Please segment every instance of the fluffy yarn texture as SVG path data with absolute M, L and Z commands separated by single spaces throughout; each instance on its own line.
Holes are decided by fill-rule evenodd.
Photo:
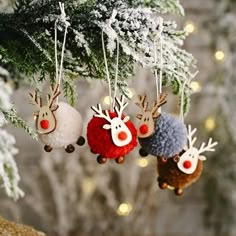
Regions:
M 58 102 L 58 104 L 56 104 L 60 107 L 54 113 L 56 118 L 57 126 L 55 130 L 51 133 L 47 134 L 39 135 L 40 140 L 45 144 L 50 146 L 54 148 L 66 147 L 67 145 L 76 143 L 78 139 L 81 135 L 83 126 L 83 122 L 80 113 L 74 108 L 68 104 L 64 102 Z
M 125 123 L 131 132 L 132 136 L 132 139 L 130 143 L 122 147 L 115 146 L 112 140 L 111 134 L 111 130 L 107 130 L 103 129 L 103 125 L 108 123 L 109 122 L 104 119 L 105 118 L 93 117 L 90 121 L 87 128 L 87 137 L 88 145 L 90 146 L 91 150 L 92 153 L 99 154 L 104 157 L 112 159 L 119 157 L 124 156 L 127 154 L 137 146 L 137 133 L 136 129 L 131 121 L 129 121 Z M 111 118 L 117 117 L 117 114 L 114 112 L 110 112 L 109 110 L 109 114 Z M 124 115 L 122 115 L 122 120 L 124 117 Z
M 160 158 L 158 158 L 157 171 L 158 169 L 159 176 L 158 181 L 162 183 L 166 183 L 170 186 L 175 188 L 182 189 L 187 187 L 198 180 L 202 172 L 203 166 L 202 160 L 198 160 L 198 162 L 196 170 L 191 174 L 186 174 L 181 171 L 177 166 L 177 163 L 172 159 L 174 158 L 168 158 L 167 162 L 163 163 Z
M 156 156 L 164 156 L 168 158 L 171 157 L 180 152 L 187 143 L 187 130 L 185 125 L 178 119 L 166 113 L 161 113 L 161 116 L 156 120 L 155 129 L 155 133 L 151 136 L 147 138 L 139 138 L 139 142 L 142 148 L 149 154 Z

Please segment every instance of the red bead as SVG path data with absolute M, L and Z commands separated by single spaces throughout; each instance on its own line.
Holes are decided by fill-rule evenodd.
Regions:
M 121 130 L 118 134 L 118 139 L 124 141 L 122 140 L 126 140 L 127 136 L 126 132 L 122 131 Z
M 185 167 L 183 168 L 189 169 L 192 165 L 191 161 L 184 161 L 183 166 Z
M 47 129 L 49 128 L 49 121 L 47 120 L 42 120 L 40 123 L 41 128 L 46 130 Z
M 148 131 L 148 126 L 145 124 L 144 124 L 140 126 L 139 129 L 141 134 L 146 134 Z

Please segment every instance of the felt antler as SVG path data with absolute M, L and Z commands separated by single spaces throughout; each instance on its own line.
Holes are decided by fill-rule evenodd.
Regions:
M 37 91 L 36 91 L 32 94 L 33 93 L 29 93 L 31 100 L 30 104 L 34 105 L 40 109 L 42 106 L 42 100 L 39 96 L 38 98 Z
M 121 119 L 123 111 L 127 106 L 128 104 L 128 102 L 125 102 L 125 99 L 123 95 L 122 94 L 120 99 L 116 98 L 118 97 L 115 98 L 117 103 L 118 103 L 119 109 L 116 105 L 115 108 L 115 110 L 119 118 Z
M 94 106 L 93 106 L 90 108 L 98 114 L 93 115 L 96 117 L 104 118 L 105 119 L 109 122 L 111 122 L 111 119 L 107 110 L 105 110 L 105 114 L 103 113 L 102 108 L 100 102 L 98 105 L 97 103 L 97 108 Z

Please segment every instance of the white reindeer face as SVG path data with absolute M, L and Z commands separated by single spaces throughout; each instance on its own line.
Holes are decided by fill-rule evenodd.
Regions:
M 132 141 L 132 136 L 131 132 L 125 123 L 129 120 L 129 116 L 124 116 L 126 117 L 122 118 L 122 113 L 124 109 L 128 104 L 128 103 L 124 101 L 124 96 L 121 96 L 121 99 L 115 98 L 116 101 L 118 105 L 114 107 L 117 117 L 115 117 L 111 119 L 108 110 L 102 110 L 101 104 L 97 104 L 97 107 L 93 106 L 90 108 L 96 112 L 95 117 L 99 117 L 104 119 L 108 121 L 110 123 L 108 124 L 103 125 L 103 129 L 107 130 L 111 129 L 111 134 L 114 145 L 120 147 L 124 146 L 128 144 Z
M 132 135 L 130 131 L 126 125 L 125 124 L 129 119 L 129 118 L 127 115 L 122 121 L 120 118 L 116 117 L 112 119 L 110 124 L 106 124 L 102 127 L 105 129 L 111 129 L 111 134 L 113 142 L 116 146 L 121 147 L 126 145 L 130 143 L 132 139 Z
M 36 123 L 36 127 L 37 131 L 41 134 L 47 134 L 53 132 L 56 128 L 56 121 L 55 117 L 53 113 L 58 107 L 54 107 L 56 108 L 54 110 L 49 108 L 48 106 L 44 106 L 38 111 Z
M 212 139 L 210 138 L 207 145 L 204 142 L 198 150 L 197 148 L 193 146 L 197 139 L 196 137 L 194 138 L 192 138 L 195 133 L 197 129 L 196 128 L 192 130 L 190 124 L 188 127 L 188 135 L 189 147 L 186 151 L 180 158 L 177 164 L 178 168 L 184 173 L 188 174 L 192 174 L 196 171 L 198 162 L 198 160 L 205 161 L 206 159 L 206 157 L 201 155 L 200 154 L 206 151 L 215 151 L 215 149 L 213 147 L 217 145 L 217 142 L 212 143 Z
M 193 147 L 189 149 L 180 157 L 178 164 L 177 162 L 177 164 L 178 168 L 183 172 L 187 174 L 191 174 L 194 173 L 197 167 L 199 157 L 199 153 L 197 148 Z

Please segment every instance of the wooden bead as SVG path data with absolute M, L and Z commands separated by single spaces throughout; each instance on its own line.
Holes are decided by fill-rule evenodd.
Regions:
M 148 154 L 145 150 L 141 148 L 139 151 L 139 155 L 142 157 L 144 157 L 148 156 Z
M 82 146 L 85 144 L 85 138 L 82 136 L 80 136 L 77 142 L 77 145 Z
M 103 164 L 106 163 L 107 159 L 107 158 L 100 155 L 97 157 L 97 161 L 99 164 Z
M 123 157 L 119 157 L 115 159 L 116 163 L 118 164 L 122 164 L 124 162 L 125 158 Z
M 71 144 L 67 146 L 65 150 L 67 153 L 71 153 L 74 152 L 75 148 L 72 144 Z
M 51 152 L 53 148 L 51 146 L 47 145 L 46 146 L 45 144 L 44 149 L 46 152 Z

